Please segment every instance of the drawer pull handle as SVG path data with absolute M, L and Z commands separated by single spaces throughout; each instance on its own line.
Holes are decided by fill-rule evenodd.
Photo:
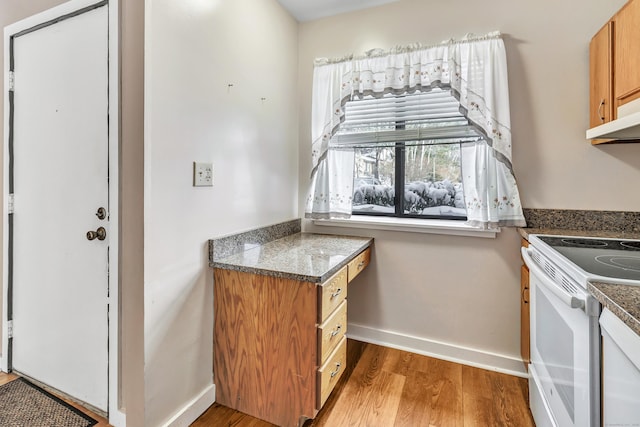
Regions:
M 357 265 L 357 269 L 359 270 L 363 268 L 365 266 L 365 262 L 364 260 L 362 261 Z
M 332 299 L 340 295 L 342 291 L 342 288 L 338 288 L 335 292 L 331 294 L 331 299 Z
M 341 325 L 337 325 L 337 326 L 333 332 L 332 330 L 330 337 L 332 338 L 340 333 L 341 327 Z
M 341 362 L 337 362 L 339 363 L 336 363 L 336 367 L 335 371 L 332 371 L 330 375 L 331 378 L 333 378 L 339 373 L 341 366 Z

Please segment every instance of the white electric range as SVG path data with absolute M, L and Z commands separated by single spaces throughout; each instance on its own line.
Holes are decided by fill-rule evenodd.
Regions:
M 531 353 L 530 376 L 530 405 L 537 427 L 600 427 L 600 333 L 598 319 L 601 310 L 600 305 L 587 290 L 588 280 L 640 285 L 640 241 L 567 236 L 529 235 L 530 247 L 521 251 L 530 272 Z

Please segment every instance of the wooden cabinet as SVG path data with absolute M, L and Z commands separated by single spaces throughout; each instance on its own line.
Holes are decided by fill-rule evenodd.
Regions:
M 614 65 L 613 65 L 615 108 L 635 99 L 640 98 L 640 51 L 639 47 L 640 39 L 640 0 L 630 0 L 625 5 L 612 19 L 614 23 L 615 27 L 613 42 L 614 52 Z
M 320 298 L 319 296 L 320 312 L 319 319 L 326 319 L 347 296 L 348 270 L 348 266 L 345 266 L 325 282 L 319 286 Z
M 592 39 L 589 46 L 590 64 L 590 129 L 611 121 L 617 119 L 617 108 L 640 97 L 640 52 L 638 48 L 638 42 L 640 38 L 640 0 L 630 0 L 596 34 Z M 593 140 L 593 144 L 608 142 L 612 140 Z
M 348 263 L 348 280 L 349 282 L 355 278 L 370 262 L 370 251 L 364 251 Z
M 323 283 L 316 283 L 223 269 L 214 268 L 214 372 L 217 402 L 221 404 L 280 426 L 300 426 L 305 420 L 314 418 L 323 405 L 343 373 L 346 365 L 347 283 L 367 266 L 371 249 L 367 249 Z
M 329 358 L 329 356 L 342 340 L 346 333 L 347 315 L 347 309 L 346 300 L 343 300 L 339 307 L 318 327 L 318 354 L 319 358 L 318 363 L 320 365 Z
M 529 281 L 529 270 L 524 263 L 521 266 L 521 303 L 520 301 L 521 309 L 521 355 L 526 368 L 528 371 L 528 365 L 530 361 L 530 326 Z M 522 239 L 521 243 L 522 247 L 528 247 L 529 244 L 527 240 Z
M 318 389 L 317 396 L 317 409 L 319 410 L 324 404 L 344 371 L 346 364 L 346 337 L 343 337 L 339 345 L 328 360 L 318 369 L 317 378 Z
M 613 48 L 612 44 L 613 40 L 613 27 L 614 23 L 610 21 L 591 39 L 590 47 L 590 128 L 603 124 L 612 120 L 613 116 L 612 85 L 613 69 Z

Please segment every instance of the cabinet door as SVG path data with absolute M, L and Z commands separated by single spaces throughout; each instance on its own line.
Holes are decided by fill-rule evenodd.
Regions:
M 521 355 L 526 368 L 530 360 L 530 331 L 529 286 L 529 270 L 524 264 L 521 267 Z
M 615 24 L 614 41 L 614 46 L 615 50 L 614 55 L 614 68 L 615 72 L 614 91 L 616 102 L 616 107 L 640 97 L 640 55 L 638 52 L 638 45 L 640 38 L 640 0 L 630 0 L 614 17 Z
M 603 124 L 612 120 L 613 116 L 612 89 L 612 47 L 613 27 L 614 23 L 610 20 L 592 39 L 590 45 L 590 128 Z
M 637 426 L 640 419 L 640 351 L 640 337 L 614 314 L 605 307 L 600 318 L 602 338 L 602 384 L 603 426 Z
M 530 361 L 530 320 L 529 287 L 529 270 L 524 263 L 521 267 L 521 355 L 526 369 L 528 369 L 528 365 Z M 521 246 L 528 247 L 530 242 L 522 238 Z
M 316 283 L 215 268 L 214 273 L 214 312 L 213 365 L 216 388 L 216 401 L 220 404 L 280 426 L 296 426 L 301 418 L 312 418 L 316 416 L 317 314 L 318 305 Z

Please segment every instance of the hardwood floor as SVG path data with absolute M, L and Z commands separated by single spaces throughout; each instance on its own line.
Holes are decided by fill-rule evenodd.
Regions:
M 350 426 L 373 427 L 438 427 L 442 426 L 463 427 L 511 426 L 518 427 L 535 427 L 527 402 L 527 383 L 525 379 L 453 363 L 389 348 L 348 340 L 348 367 L 330 398 L 314 420 L 308 420 L 303 427 L 335 427 Z M 214 403 L 192 426 L 270 427 L 273 425 Z
M 380 427 L 535 427 L 527 402 L 527 383 L 525 379 L 471 367 L 376 345 L 349 340 L 346 370 L 326 404 L 314 420 L 308 420 L 303 427 L 341 427 L 345 426 Z M 272 427 L 273 425 L 215 403 L 193 423 L 192 427 Z M 97 427 L 110 427 L 107 420 L 69 401 L 74 406 L 98 420 Z M 0 372 L 0 385 L 16 379 L 15 375 Z
M 111 427 L 106 419 L 86 409 L 74 402 L 62 396 L 57 396 L 77 409 L 97 420 L 98 422 L 94 427 Z M 12 381 L 18 378 L 18 376 L 13 374 L 8 374 L 0 371 L 0 385 L 2 385 Z

